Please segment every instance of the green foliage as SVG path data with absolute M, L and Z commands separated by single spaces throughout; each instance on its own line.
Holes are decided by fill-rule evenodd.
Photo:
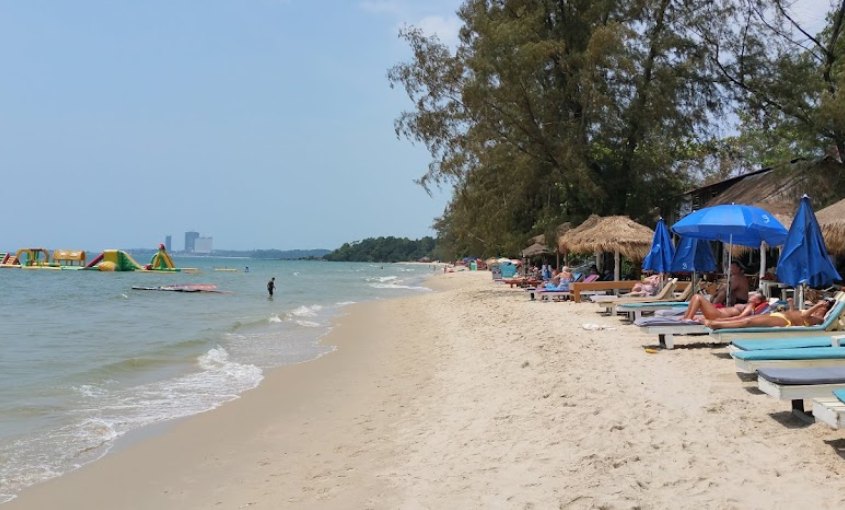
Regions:
M 689 146 L 705 137 L 719 92 L 706 65 L 706 53 L 699 47 L 690 26 L 697 21 L 695 7 L 707 1 L 687 1 L 691 9 L 679 9 L 669 0 L 635 2 L 578 0 L 467 0 L 458 12 L 464 23 L 459 48 L 453 53 L 437 41 L 410 27 L 402 35 L 414 51 L 413 61 L 395 66 L 388 74 L 392 84 L 404 86 L 416 108 L 400 115 L 396 122 L 397 135 L 425 143 L 434 159 L 420 182 L 423 186 L 454 185 L 455 193 L 443 216 L 435 224 L 441 242 L 453 252 L 486 255 L 517 252 L 525 246 L 526 232 L 547 231 L 563 221 L 579 222 L 591 214 L 626 214 L 652 224 L 662 209 L 673 209 L 673 199 L 690 181 L 684 168 L 691 163 Z
M 433 260 L 435 242 L 432 237 L 424 237 L 418 240 L 411 240 L 406 238 L 390 237 L 370 238 L 352 243 L 345 243 L 339 249 L 327 254 L 323 258 L 330 261 L 379 262 L 389 262 L 418 261 L 426 257 Z
M 459 45 L 453 50 L 410 26 L 400 33 L 413 52 L 412 60 L 395 65 L 387 74 L 392 86 L 402 86 L 413 102 L 413 109 L 400 114 L 395 123 L 396 135 L 426 145 L 433 159 L 419 182 L 423 187 L 448 186 L 454 190 L 451 201 L 434 226 L 438 234 L 438 249 L 451 256 L 515 254 L 525 247 L 530 233 L 550 233 L 564 220 L 576 225 L 590 214 L 623 214 L 648 225 L 676 210 L 678 194 L 696 184 L 802 157 L 835 156 L 830 186 L 845 196 L 845 97 L 841 91 L 845 83 L 845 0 L 834 2 L 822 33 L 812 34 L 799 25 L 786 0 L 497 0 L 465 0 L 457 13 L 463 22 Z

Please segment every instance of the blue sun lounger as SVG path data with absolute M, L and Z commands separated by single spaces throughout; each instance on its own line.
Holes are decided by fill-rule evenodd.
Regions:
M 845 428 L 845 390 L 833 390 L 831 396 L 817 398 L 813 400 L 813 415 L 817 421 L 828 424 L 831 428 L 838 429 Z
M 808 399 L 828 397 L 835 390 L 845 390 L 845 366 L 838 367 L 792 368 L 766 368 L 758 370 L 758 388 L 765 393 L 778 399 L 791 401 L 793 412 L 804 414 L 804 399 Z
M 769 349 L 749 351 L 735 351 L 730 354 L 735 360 L 737 369 L 743 372 L 752 373 L 764 368 L 802 368 L 825 367 L 845 367 L 845 347 L 828 347 L 795 348 L 791 349 Z
M 832 338 L 829 336 L 821 336 L 817 337 L 776 338 L 735 340 L 731 343 L 735 351 L 752 351 L 765 350 L 788 349 L 810 348 L 817 347 L 828 347 L 832 346 Z

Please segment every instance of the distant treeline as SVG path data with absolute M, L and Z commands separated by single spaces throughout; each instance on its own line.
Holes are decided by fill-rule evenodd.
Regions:
M 425 257 L 432 258 L 435 247 L 435 239 L 429 236 L 416 240 L 405 238 L 390 237 L 369 238 L 351 243 L 346 243 L 338 249 L 324 256 L 326 261 L 383 262 L 418 261 Z

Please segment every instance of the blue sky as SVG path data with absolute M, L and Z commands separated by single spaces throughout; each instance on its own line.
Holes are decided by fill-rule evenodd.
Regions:
M 457 34 L 459 0 L 355 1 L 327 0 L 147 0 L 133 3 L 108 0 L 0 0 L 0 208 L 0 253 L 28 246 L 73 249 L 153 247 L 171 233 L 175 249 L 181 249 L 186 229 L 214 237 L 214 248 L 335 248 L 344 242 L 382 235 L 417 237 L 433 234 L 429 226 L 448 201 L 448 189 L 430 198 L 413 180 L 424 174 L 430 158 L 424 148 L 396 138 L 392 121 L 411 104 L 402 89 L 389 89 L 386 69 L 411 57 L 396 31 L 404 23 L 419 26 L 452 44 Z

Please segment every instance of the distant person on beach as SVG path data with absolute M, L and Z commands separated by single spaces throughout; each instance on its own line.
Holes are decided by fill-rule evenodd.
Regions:
M 275 277 L 273 277 L 267 284 L 267 290 L 269 294 L 270 297 L 272 297 L 274 293 L 275 287 L 276 289 L 275 281 Z
M 245 271 L 243 272 L 248 273 L 249 273 L 249 267 L 247 267 L 249 266 L 245 267 Z

